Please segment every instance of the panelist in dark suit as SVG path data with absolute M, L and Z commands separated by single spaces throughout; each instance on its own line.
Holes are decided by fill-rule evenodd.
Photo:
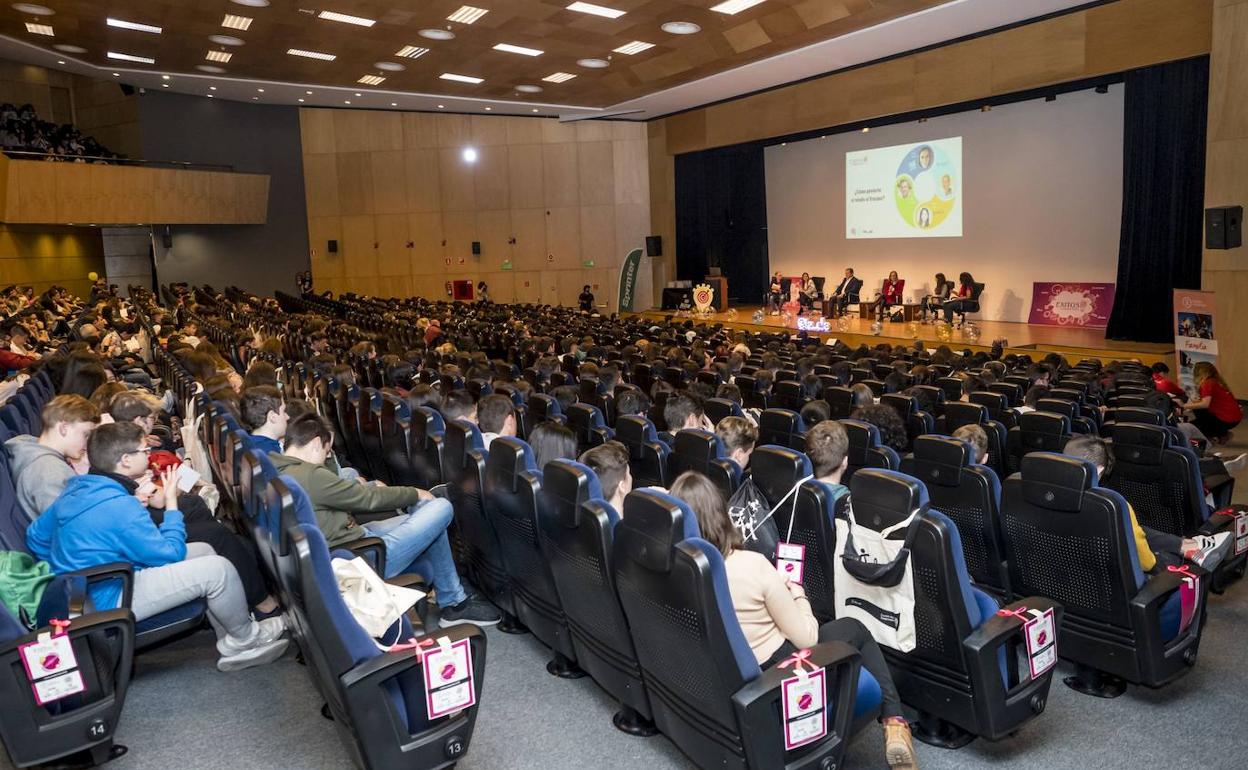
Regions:
M 844 278 L 829 298 L 833 306 L 835 315 L 843 314 L 850 303 L 858 303 L 863 281 L 855 276 L 853 268 L 846 268 Z

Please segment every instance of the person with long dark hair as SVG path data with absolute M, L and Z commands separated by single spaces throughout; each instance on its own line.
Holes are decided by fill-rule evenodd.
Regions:
M 1192 423 L 1214 443 L 1223 444 L 1230 440 L 1233 428 L 1240 424 L 1243 418 L 1242 408 L 1213 363 L 1205 361 L 1195 363 L 1193 370 L 1193 377 L 1200 397 L 1183 404 L 1183 409 L 1193 412 Z
M 968 272 L 962 272 L 959 276 L 957 289 L 952 297 L 944 302 L 942 306 L 945 321 L 951 323 L 954 313 L 965 313 L 970 307 L 974 291 L 974 277 Z
M 944 273 L 938 272 L 935 276 L 933 292 L 924 299 L 922 310 L 924 323 L 928 320 L 929 311 L 937 315 L 941 312 L 944 302 L 948 300 L 953 290 L 953 282 L 947 280 Z

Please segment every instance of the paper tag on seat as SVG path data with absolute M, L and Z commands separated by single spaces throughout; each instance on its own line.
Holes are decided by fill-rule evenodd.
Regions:
M 1054 612 L 1052 608 L 1042 611 L 1030 610 L 1031 617 L 1024 625 L 1024 630 L 1031 678 L 1036 679 L 1054 666 L 1057 660 L 1056 632 Z
M 776 561 L 776 569 L 790 581 L 799 585 L 803 584 L 805 549 L 804 545 L 781 542 L 777 544 Z
M 54 636 L 42 633 L 36 641 L 20 646 L 19 651 L 35 696 L 36 703 L 41 706 L 84 691 L 86 687 L 78 668 L 70 637 L 66 635 Z
M 449 715 L 475 705 L 477 700 L 469 640 L 465 639 L 447 645 L 440 645 L 421 652 L 427 711 L 430 719 L 435 719 Z
M 819 740 L 828 735 L 828 727 L 825 697 L 826 672 L 822 667 L 802 676 L 793 676 L 781 682 L 785 751 L 792 750 Z
M 1181 619 L 1179 632 L 1181 633 L 1187 630 L 1198 613 L 1201 596 L 1201 577 L 1196 575 L 1190 576 L 1184 575 L 1181 580 L 1179 589 L 1180 593 Z
M 1238 556 L 1248 552 L 1248 511 L 1236 511 L 1233 527 L 1233 536 L 1235 540 L 1235 555 Z

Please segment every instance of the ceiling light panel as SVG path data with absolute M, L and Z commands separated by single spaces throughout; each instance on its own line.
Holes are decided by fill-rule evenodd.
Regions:
M 585 2 L 573 2 L 567 8 L 567 10 L 590 14 L 612 19 L 618 18 L 624 15 L 625 11 L 615 9 Z
M 428 53 L 430 49 L 418 46 L 406 45 L 396 52 L 395 56 L 406 58 L 415 59 L 420 57 Z
M 764 0 L 725 0 L 725 1 L 711 7 L 710 10 L 728 15 L 733 15 L 760 4 Z
M 490 10 L 467 5 L 464 5 L 447 17 L 448 21 L 470 25 L 481 18 L 489 12 Z
M 112 18 L 111 17 L 106 19 L 107 26 L 123 29 L 150 33 L 155 34 L 161 34 L 163 30 L 161 27 Z
M 290 55 L 326 61 L 333 61 L 337 58 L 335 54 L 326 53 L 293 48 L 288 50 L 286 54 Z
M 493 49 L 499 51 L 523 55 L 533 57 L 540 56 L 544 51 L 536 49 L 504 43 L 494 45 Z
M 49 36 L 54 36 L 54 30 L 52 26 L 43 24 L 27 22 L 25 25 L 27 31 L 34 34 Z
M 45 6 L 35 4 L 23 3 L 12 4 L 12 8 L 20 13 L 41 16 L 50 16 L 55 14 L 55 11 Z
M 234 54 L 223 51 L 209 50 L 206 55 L 206 60 L 224 63 L 228 63 Z
M 481 84 L 485 79 L 476 77 L 463 75 L 452 73 L 444 73 L 440 75 L 440 79 L 473 84 Z
M 331 11 L 321 11 L 317 16 L 322 19 L 367 27 L 371 27 L 376 23 L 375 20 Z
M 556 72 L 546 77 L 542 81 L 554 83 L 562 83 L 571 80 L 577 76 L 574 74 L 563 72 Z
M 612 50 L 616 53 L 628 55 L 635 55 L 649 49 L 654 47 L 654 44 L 642 41 L 634 41 Z
M 235 29 L 244 31 L 248 30 L 253 21 L 250 17 L 232 14 L 225 14 L 221 26 L 232 29 Z
M 387 78 L 375 75 L 364 75 L 357 82 L 365 85 L 376 86 L 384 82 Z
M 107 58 L 115 60 L 126 61 L 147 64 L 154 64 L 156 59 L 123 53 L 109 51 L 107 54 Z

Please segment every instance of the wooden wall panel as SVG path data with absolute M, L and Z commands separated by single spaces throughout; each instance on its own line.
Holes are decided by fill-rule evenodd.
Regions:
M 914 88 L 917 99 L 926 104 L 946 104 L 967 101 L 992 92 L 993 75 L 992 38 L 981 37 L 976 39 L 923 52 L 914 56 L 915 66 Z
M 594 261 L 596 266 L 605 266 L 618 265 L 623 256 L 617 253 L 615 247 L 615 207 L 611 205 L 585 206 L 580 208 L 580 253 L 582 261 Z
M 443 211 L 470 211 L 475 208 L 473 167 L 463 162 L 460 150 L 455 148 L 444 148 L 439 150 L 439 178 Z
M 546 219 L 546 248 L 548 261 L 543 269 L 552 269 L 556 267 L 565 269 L 580 268 L 581 257 L 580 244 L 580 209 L 576 207 L 550 208 Z M 551 263 L 549 259 L 553 254 L 554 259 Z
M 578 147 L 574 144 L 548 144 L 543 147 L 543 181 L 545 192 L 545 205 L 549 208 L 575 205 L 580 201 L 579 184 L 579 171 L 577 155 Z
M 471 165 L 473 175 L 474 203 L 477 209 L 491 210 L 504 209 L 509 206 L 509 169 L 508 148 L 503 145 L 492 145 L 478 148 L 478 158 L 475 164 Z
M 512 232 L 517 242 L 512 248 L 513 265 L 515 270 L 540 270 L 545 266 L 547 253 L 546 226 L 546 216 L 545 209 L 511 209 L 510 216 Z
M 411 212 L 433 212 L 441 210 L 440 160 L 439 151 L 433 148 L 415 148 L 404 151 L 404 171 L 407 194 L 407 206 L 405 210 Z
M 367 152 L 347 152 L 335 155 L 339 195 L 339 203 L 340 213 L 345 215 L 373 213 L 375 201 L 373 191 L 371 159 Z
M 375 217 L 375 237 L 378 244 L 377 253 L 377 270 L 379 275 L 386 276 L 410 275 L 410 263 L 409 250 L 406 245 L 409 239 L 408 218 L 406 214 L 397 214 L 380 214 Z
M 539 144 L 523 144 L 508 146 L 508 171 L 510 196 L 509 204 L 512 208 L 527 207 L 545 204 L 543 147 Z
M 585 205 L 613 204 L 615 194 L 613 177 L 614 167 L 612 141 L 581 142 L 576 149 L 578 169 L 579 204 Z
M 646 204 L 649 198 L 648 191 L 648 154 L 647 142 L 644 136 L 636 139 L 616 140 L 612 143 L 613 183 L 613 202 L 618 205 L 623 204 Z
M 302 110 L 300 114 L 300 120 L 302 151 L 305 155 L 312 154 L 326 154 L 335 152 L 334 111 L 328 110 Z
M 476 213 L 471 211 L 447 211 L 443 213 L 443 236 L 445 240 L 444 263 L 447 258 L 451 259 L 450 270 L 454 272 L 462 272 L 468 269 L 471 258 L 471 242 L 476 239 Z
M 516 302 L 533 304 L 540 303 L 542 295 L 541 288 L 541 272 L 516 272 L 514 282 L 514 296 Z
M 439 147 L 438 126 L 437 120 L 440 116 L 427 113 L 403 113 L 402 121 L 404 140 L 404 147 L 408 149 L 429 149 Z M 303 110 L 300 112 L 318 112 L 314 110 Z
M 444 255 L 442 221 L 441 212 L 418 212 L 408 214 L 408 234 L 414 245 L 411 254 L 410 270 L 412 274 L 442 274 L 444 267 L 443 261 Z
M 1184 59 L 1208 53 L 1211 48 L 1212 17 L 1207 0 L 1134 0 L 1129 14 L 1109 6 L 1090 9 L 1087 13 L 1086 69 L 1091 73 L 1105 73 L 1121 71 L 1139 66 L 1141 41 L 1147 40 L 1147 55 L 1159 61 Z M 1219 0 L 1220 5 L 1229 4 Z
M 401 150 L 369 152 L 370 173 L 373 189 L 374 203 L 373 212 L 380 214 L 400 214 L 409 210 L 407 194 L 406 154 Z
M 438 146 L 442 148 L 453 148 L 460 149 L 472 143 L 471 117 L 463 115 L 437 115 L 437 124 Z
M 336 215 L 341 214 L 337 168 L 337 156 L 332 154 L 304 155 L 303 164 L 305 194 L 308 216 L 313 217 Z
M 339 248 L 344 264 L 344 275 L 348 278 L 355 276 L 377 276 L 377 258 L 375 222 L 373 215 L 364 214 L 342 217 L 342 239 L 339 243 Z
M 994 93 L 1007 93 L 1075 79 L 1085 72 L 1086 14 L 1075 13 L 1005 31 L 992 36 L 993 50 L 992 64 Z
M 478 269 L 500 269 L 502 262 L 512 258 L 513 248 L 509 243 L 512 233 L 510 210 L 479 211 L 476 213 L 475 240 L 481 244 L 482 254 L 471 259 Z
M 345 273 L 345 264 L 341 250 L 342 240 L 342 217 L 332 216 L 330 217 L 309 217 L 309 235 L 311 267 L 317 279 L 341 278 Z M 339 241 L 339 253 L 330 253 L 327 243 L 331 240 Z
M 507 144 L 513 147 L 517 145 L 542 144 L 543 140 L 543 121 L 527 118 L 514 117 L 506 119 L 507 135 Z
M 511 118 L 498 119 L 492 116 L 478 116 L 472 116 L 471 123 L 471 143 L 479 149 L 492 146 L 505 146 L 508 142 L 508 123 Z

